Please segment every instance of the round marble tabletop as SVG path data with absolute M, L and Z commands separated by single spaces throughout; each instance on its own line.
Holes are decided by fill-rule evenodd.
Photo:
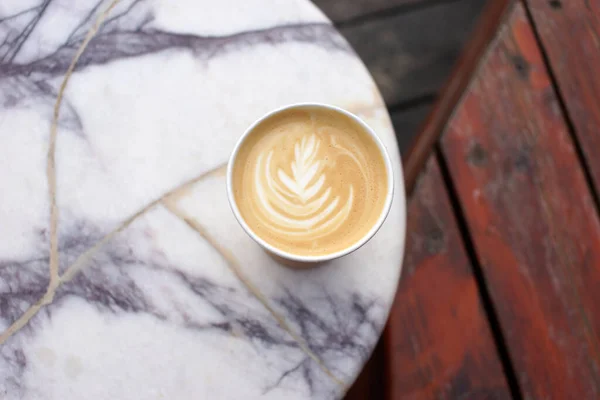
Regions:
M 57 123 L 55 151 L 51 146 L 53 110 L 65 73 L 99 14 L 109 5 L 108 0 L 2 0 L 0 7 L 0 396 L 4 399 L 329 399 L 342 397 L 369 356 L 383 328 L 397 286 L 405 237 L 405 201 L 399 154 L 386 108 L 366 68 L 322 13 L 306 0 L 174 0 L 120 0 L 79 60 L 65 90 Z M 224 167 L 236 139 L 253 120 L 277 106 L 304 101 L 331 103 L 356 113 L 374 128 L 386 145 L 395 164 L 396 194 L 390 215 L 376 237 L 355 253 L 314 270 L 295 271 L 276 264 L 245 234 L 234 219 L 226 199 Z M 54 198 L 57 212 L 50 210 Z

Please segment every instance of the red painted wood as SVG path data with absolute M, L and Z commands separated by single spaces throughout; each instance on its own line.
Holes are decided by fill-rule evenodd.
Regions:
M 449 119 L 460 100 L 482 60 L 491 42 L 497 35 L 500 27 L 515 4 L 515 0 L 494 0 L 488 1 L 468 41 L 449 78 L 442 88 L 432 110 L 422 126 L 418 135 L 412 142 L 410 147 L 406 150 L 401 148 L 406 141 L 399 141 L 403 156 L 403 163 L 406 191 L 410 194 L 415 181 L 423 168 Z
M 454 115 L 442 140 L 443 153 L 472 237 L 476 252 L 498 315 L 520 386 L 526 399 L 599 399 L 600 394 L 600 224 L 594 204 L 537 42 L 522 5 L 517 5 Z
M 388 399 L 508 399 L 510 396 L 486 317 L 480 302 L 477 285 L 456 224 L 436 160 L 431 158 L 417 185 L 408 207 L 408 231 L 406 254 L 401 281 L 391 314 L 385 338 L 387 362 Z
M 580 142 L 595 183 L 596 188 L 600 188 L 600 158 L 597 153 L 600 148 L 600 61 L 600 0 L 527 0 L 536 28 L 558 84 L 559 90 L 575 128 L 575 132 Z

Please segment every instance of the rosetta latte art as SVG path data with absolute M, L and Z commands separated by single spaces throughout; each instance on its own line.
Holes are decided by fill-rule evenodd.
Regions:
M 247 138 L 238 154 L 233 173 L 233 183 L 237 205 L 243 218 L 251 230 L 264 241 L 277 248 L 294 254 L 305 255 L 322 255 L 344 250 L 361 239 L 377 221 L 383 209 L 387 191 L 387 177 L 385 164 L 378 147 L 371 137 L 346 117 L 327 111 L 292 111 L 278 115 L 262 123 Z
M 259 218 L 263 224 L 267 225 L 274 231 L 288 235 L 309 237 L 313 239 L 319 238 L 339 228 L 347 219 L 351 211 L 354 197 L 352 184 L 347 185 L 345 199 L 340 193 L 332 194 L 332 188 L 327 183 L 327 174 L 325 170 L 329 161 L 319 158 L 319 150 L 322 145 L 321 141 L 314 135 L 302 138 L 294 146 L 294 157 L 289 166 L 290 174 L 281 168 L 277 168 L 272 165 L 274 150 L 263 152 L 258 156 L 254 177 L 254 184 L 256 188 L 258 212 L 262 214 Z

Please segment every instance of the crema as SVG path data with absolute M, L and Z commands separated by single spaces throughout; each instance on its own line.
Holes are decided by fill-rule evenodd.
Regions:
M 287 110 L 268 118 L 255 127 L 242 143 L 233 168 L 232 181 L 235 200 L 241 215 L 248 226 L 255 234 L 274 247 L 289 253 L 302 256 L 317 256 L 331 254 L 348 248 L 365 236 L 377 222 L 384 208 L 388 189 L 388 180 L 385 162 L 380 150 L 372 137 L 357 123 L 346 115 L 332 110 L 309 108 Z

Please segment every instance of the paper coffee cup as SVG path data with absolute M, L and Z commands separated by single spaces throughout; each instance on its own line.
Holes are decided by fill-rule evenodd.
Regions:
M 230 157 L 227 170 L 227 191 L 229 203 L 235 217 L 246 233 L 276 260 L 285 265 L 297 268 L 306 268 L 347 255 L 361 247 L 375 235 L 383 223 L 389 212 L 393 198 L 394 186 L 393 169 L 389 155 L 384 145 L 377 135 L 365 122 L 355 115 L 338 107 L 319 103 L 299 103 L 286 106 L 273 110 L 257 120 L 245 131 L 236 144 Z M 327 254 L 309 255 L 295 254 L 277 247 L 263 239 L 252 229 L 244 218 L 236 201 L 233 179 L 234 167 L 240 153 L 250 135 L 260 126 L 272 119 L 285 113 L 293 112 L 295 110 L 305 111 L 310 110 L 321 110 L 331 113 L 336 113 L 343 117 L 350 119 L 362 132 L 370 137 L 379 151 L 385 167 L 387 182 L 383 206 L 375 221 L 366 232 L 350 245 Z

